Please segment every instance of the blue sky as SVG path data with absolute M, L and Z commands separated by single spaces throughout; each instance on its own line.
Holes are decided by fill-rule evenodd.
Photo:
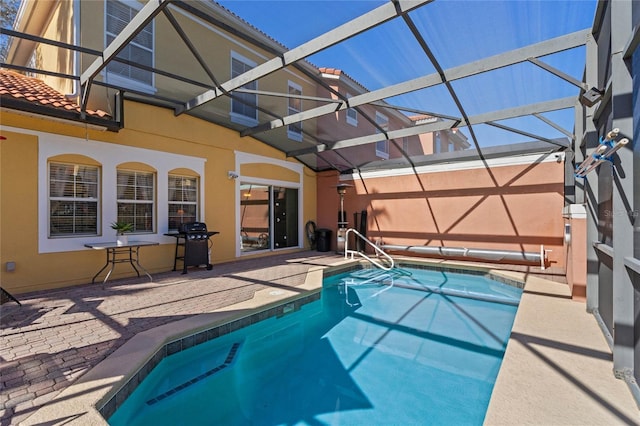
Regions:
M 446 69 L 591 27 L 597 0 L 534 0 L 485 1 L 437 0 L 411 13 L 411 17 L 441 66 Z M 370 90 L 434 73 L 435 69 L 424 54 L 402 20 L 396 19 L 309 57 L 308 61 L 317 66 L 339 68 Z M 278 0 L 273 1 L 231 0 L 218 2 L 286 47 L 293 48 L 385 3 L 387 1 L 358 0 L 324 1 Z M 525 63 L 453 82 L 453 87 L 469 116 L 579 94 L 578 88 L 529 63 Z M 385 101 L 397 105 L 456 116 L 460 114 L 446 88 L 441 85 Z M 581 81 L 585 60 L 585 48 L 580 48 L 543 58 L 544 61 Z M 483 125 L 474 127 L 482 146 L 525 141 L 526 137 Z M 524 129 L 545 137 L 563 137 L 561 133 L 536 118 L 523 118 L 506 121 L 501 124 Z M 569 130 L 573 129 L 573 111 L 566 110 L 543 114 Z

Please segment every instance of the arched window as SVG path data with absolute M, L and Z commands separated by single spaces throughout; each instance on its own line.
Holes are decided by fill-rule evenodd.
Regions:
M 181 224 L 198 221 L 199 215 L 199 179 L 195 176 L 187 176 L 170 172 L 168 176 L 168 231 L 174 231 L 178 230 Z
M 48 162 L 49 189 L 48 193 L 49 215 L 49 237 L 61 237 L 91 235 L 97 235 L 99 227 L 100 195 L 100 170 L 98 166 L 94 165 L 60 162 Z
M 131 223 L 134 227 L 133 233 L 154 232 L 155 226 L 155 173 L 148 171 L 121 169 L 117 169 L 117 221 Z

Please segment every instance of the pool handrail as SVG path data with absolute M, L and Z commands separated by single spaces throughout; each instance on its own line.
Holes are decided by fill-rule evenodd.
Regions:
M 357 254 L 369 261 L 370 263 L 379 268 L 384 270 L 389 271 L 393 269 L 395 265 L 394 259 L 379 247 L 373 243 L 363 235 L 353 228 L 348 228 L 345 234 L 345 259 L 349 258 L 354 259 L 354 254 Z M 356 250 L 350 250 L 348 246 L 350 232 L 354 234 L 374 249 L 374 250 L 378 256 L 382 256 L 388 260 L 391 266 L 386 266 L 381 262 L 370 257 L 366 255 L 366 253 Z

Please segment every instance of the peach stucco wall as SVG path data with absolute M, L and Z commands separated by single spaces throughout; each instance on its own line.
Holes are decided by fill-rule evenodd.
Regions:
M 341 182 L 354 185 L 347 193 L 344 204 L 349 226 L 354 226 L 354 212 L 368 211 L 367 235 L 373 242 L 380 238 L 387 244 L 401 244 L 492 249 L 540 252 L 540 245 L 549 250 L 549 266 L 564 267 L 563 218 L 564 164 L 554 161 L 540 163 L 468 168 L 462 163 L 454 164 L 445 170 L 390 176 L 345 180 L 343 175 Z M 335 236 L 339 206 L 339 199 L 335 187 L 338 177 L 337 173 L 325 173 L 318 176 L 318 227 L 332 229 Z

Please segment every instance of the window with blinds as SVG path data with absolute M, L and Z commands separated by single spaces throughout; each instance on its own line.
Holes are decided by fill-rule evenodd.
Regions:
M 302 87 L 292 82 L 288 82 L 288 91 L 289 95 L 288 100 L 288 115 L 296 114 L 302 111 L 302 102 L 301 98 L 302 94 Z M 299 123 L 294 123 L 287 126 L 287 132 L 289 138 L 297 141 L 302 141 L 302 122 L 297 122 Z
M 441 153 L 442 151 L 442 140 L 440 134 L 440 132 L 435 132 L 434 141 L 434 153 Z
M 98 235 L 99 187 L 99 167 L 75 164 L 49 163 L 49 237 L 75 236 Z
M 153 232 L 155 225 L 154 219 L 155 203 L 155 173 L 123 170 L 117 170 L 117 218 L 118 222 L 125 222 L 134 224 L 134 233 Z
M 358 114 L 356 109 L 352 108 L 348 108 L 346 112 L 346 120 L 348 124 L 352 125 L 357 127 L 358 121 Z M 346 93 L 347 100 L 353 96 L 349 93 Z
M 249 124 L 257 123 L 257 94 L 253 93 L 247 93 L 235 92 L 234 96 L 231 100 L 231 117 L 233 121 Z M 256 66 L 248 60 L 232 52 L 231 65 L 231 77 L 234 78 L 252 69 Z M 254 90 L 258 90 L 257 81 L 254 80 L 242 86 L 243 89 Z
M 168 180 L 168 213 L 169 219 L 168 230 L 177 231 L 182 223 L 196 222 L 198 217 L 198 178 L 192 177 L 173 175 L 169 175 Z
M 389 142 L 386 138 L 385 140 L 377 141 L 375 147 L 377 156 L 385 159 L 389 159 Z M 385 132 L 389 130 L 389 121 L 388 117 L 380 113 L 376 112 L 375 120 L 379 127 Z
M 149 67 L 153 67 L 153 40 L 154 36 L 153 23 L 150 23 L 139 33 L 135 37 L 116 57 Z M 115 39 L 138 12 L 139 11 L 120 1 L 112 0 L 106 2 L 106 44 L 107 46 Z M 116 61 L 110 61 L 107 66 L 107 72 L 113 76 L 122 77 L 149 86 L 153 86 L 153 77 L 152 72 Z

